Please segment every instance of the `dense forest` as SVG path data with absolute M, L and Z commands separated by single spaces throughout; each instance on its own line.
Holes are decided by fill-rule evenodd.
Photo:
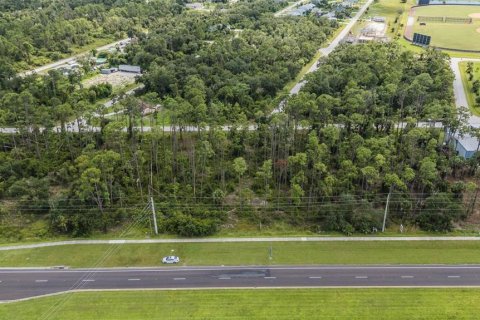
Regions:
M 52 70 L 48 75 L 3 78 L 0 94 L 0 123 L 19 130 L 1 135 L 0 168 L 0 231 L 4 237 L 18 239 L 24 236 L 21 225 L 30 223 L 29 233 L 39 237 L 57 234 L 84 236 L 97 232 L 107 232 L 135 221 L 147 229 L 150 195 L 154 200 L 161 232 L 187 236 L 204 236 L 245 223 L 264 226 L 280 223 L 314 232 L 370 233 L 380 230 L 387 201 L 389 213 L 388 223 L 412 226 L 428 231 L 451 231 L 476 209 L 478 157 L 466 160 L 456 155 L 445 133 L 466 131 L 463 112 L 454 108 L 451 84 L 453 79 L 446 55 L 436 51 L 414 54 L 393 43 L 345 45 L 321 60 L 317 71 L 309 75 L 301 92 L 285 99 L 283 112 L 270 113 L 279 104 L 283 89 L 313 56 L 316 50 L 333 32 L 338 23 L 313 16 L 274 18 L 273 13 L 284 5 L 274 1 L 260 0 L 236 5 L 227 11 L 196 14 L 180 11 L 150 23 L 148 34 L 139 32 L 137 42 L 126 48 L 125 59 L 146 69 L 139 81 L 145 85 L 135 96 L 125 97 L 119 104 L 126 109 L 128 128 L 121 122 L 103 118 L 98 131 L 88 126 L 79 132 L 67 131 L 66 122 L 85 120 L 85 114 L 93 112 L 97 97 L 103 96 L 104 88 L 85 89 L 76 75 L 66 77 Z M 144 101 L 153 98 L 170 114 L 170 124 L 145 130 L 136 126 Z M 103 1 L 102 5 L 113 8 L 121 2 Z M 26 10 L 38 2 L 24 2 Z M 85 4 L 78 0 L 75 9 Z
M 46 1 L 17 1 L 1 0 L 0 5 L 0 61 L 2 77 L 11 77 L 17 70 L 26 69 L 33 65 L 42 65 L 69 55 L 78 50 L 89 45 L 99 43 L 107 43 L 143 32 L 151 22 L 166 16 L 181 12 L 183 8 L 182 3 L 152 0 L 147 3 L 142 0 L 133 0 L 113 1 L 109 0 L 93 1 L 64 0 Z

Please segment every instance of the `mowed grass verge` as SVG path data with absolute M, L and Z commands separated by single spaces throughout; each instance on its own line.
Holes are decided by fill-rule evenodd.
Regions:
M 480 115 L 480 107 L 477 107 L 475 100 L 475 95 L 472 89 L 473 85 L 473 81 L 480 80 L 480 63 L 476 62 L 473 65 L 473 72 L 474 76 L 472 81 L 468 81 L 468 76 L 466 72 L 467 66 L 467 62 L 460 62 L 459 65 L 463 85 L 469 106 L 470 110 L 476 115 Z
M 60 319 L 113 319 L 117 320 L 126 319 L 166 319 L 170 320 L 185 319 L 320 319 L 353 320 L 374 319 L 378 320 L 477 319 L 480 312 L 480 290 L 476 289 L 295 289 L 265 290 L 225 290 L 179 291 L 91 292 L 83 292 L 43 298 L 10 304 L 0 305 L 0 319 L 17 320 L 41 318 L 47 311 L 58 303 L 59 307 L 48 318 L 49 320 Z
M 303 242 L 252 242 L 230 243 L 193 243 L 147 244 L 91 245 L 72 245 L 8 251 L 0 251 L 0 267 L 21 267 L 52 266 L 63 265 L 73 267 L 113 267 L 154 266 L 161 265 L 161 257 L 172 254 L 181 257 L 181 265 L 189 266 L 202 265 L 257 265 L 316 264 L 471 264 L 480 263 L 480 241 L 419 241 L 319 242 Z M 270 250 L 272 255 L 270 260 Z

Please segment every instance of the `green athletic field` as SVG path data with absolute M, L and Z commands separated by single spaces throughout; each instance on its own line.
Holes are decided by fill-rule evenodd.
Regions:
M 303 264 L 455 264 L 480 264 L 480 241 L 404 241 L 340 242 L 271 242 L 213 243 L 134 244 L 114 245 L 72 245 L 8 251 L 0 251 L 0 267 L 44 266 L 97 267 L 160 266 L 162 257 L 173 253 L 181 258 L 181 265 L 270 265 Z
M 474 19 L 472 24 L 462 23 L 426 22 L 426 26 L 421 26 L 417 20 L 418 16 L 439 17 L 459 17 L 468 18 L 470 14 L 480 13 L 480 6 L 436 5 L 438 6 L 426 6 L 414 8 L 415 22 L 413 28 L 413 32 L 429 35 L 432 37 L 431 45 L 445 48 L 471 50 L 480 50 L 480 32 L 476 31 L 480 28 L 480 18 Z
M 209 319 L 220 319 L 225 320 L 242 319 L 309 320 L 313 319 L 330 320 L 413 320 L 456 319 L 454 320 L 478 319 L 480 312 L 480 289 L 456 289 L 292 289 L 270 290 L 223 290 L 177 291 L 97 292 L 85 292 L 48 297 L 22 302 L 0 305 L 0 320 L 46 319 L 51 320 L 70 319 L 134 320 L 165 319 L 171 320 L 188 319 L 192 320 Z

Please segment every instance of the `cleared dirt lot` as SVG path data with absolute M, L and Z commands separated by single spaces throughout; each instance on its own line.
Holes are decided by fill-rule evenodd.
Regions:
M 116 72 L 106 75 L 100 74 L 87 80 L 83 81 L 83 85 L 88 88 L 94 85 L 102 84 L 103 83 L 107 83 L 111 84 L 114 89 L 119 87 L 123 87 L 127 85 L 131 84 L 135 82 L 135 78 L 140 75 L 133 73 L 124 72 L 118 71 L 120 72 Z

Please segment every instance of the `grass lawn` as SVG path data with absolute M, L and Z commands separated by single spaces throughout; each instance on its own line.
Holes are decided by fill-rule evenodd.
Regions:
M 108 37 L 104 38 L 98 38 L 94 41 L 86 46 L 82 46 L 72 47 L 72 54 L 87 53 L 94 49 L 95 49 L 116 41 L 113 37 Z
M 467 98 L 470 110 L 476 115 L 480 115 L 480 107 L 476 105 L 475 100 L 475 95 L 472 90 L 472 85 L 474 80 L 480 80 L 480 63 L 473 63 L 473 71 L 474 76 L 472 81 L 468 81 L 468 77 L 466 71 L 467 66 L 467 62 L 460 62 L 459 66 L 461 74 L 463 84 Z
M 467 264 L 480 263 L 480 241 L 397 241 L 383 242 L 379 241 L 369 242 L 267 242 L 212 243 L 133 244 L 109 245 L 70 245 L 9 251 L 0 251 L 0 267 L 29 266 L 48 266 L 63 265 L 74 267 L 154 266 L 159 265 L 162 257 L 172 253 L 181 257 L 181 265 L 189 266 L 198 265 L 275 265 L 298 264 L 451 264 Z M 269 259 L 270 246 L 272 246 L 272 260 Z
M 407 21 L 409 9 L 418 2 L 409 0 L 405 3 L 402 3 L 398 0 L 378 0 L 372 4 L 362 18 L 363 21 L 360 21 L 354 26 L 353 31 L 356 35 L 365 25 L 365 20 L 375 16 L 381 16 L 386 17 L 388 25 L 387 32 L 387 36 L 393 38 L 396 36 L 398 37 L 396 41 L 404 47 L 413 52 L 420 53 L 424 51 L 424 49 L 418 46 L 414 46 L 403 38 L 404 29 Z M 442 50 L 446 53 L 453 57 L 457 57 L 480 58 L 480 54 L 476 53 L 472 53 Z M 465 8 L 477 8 L 476 11 L 480 12 L 480 7 L 467 7 Z M 434 10 L 445 10 L 440 7 Z M 395 21 L 397 17 L 399 18 L 396 24 Z M 434 8 L 432 6 L 428 8 Z M 392 27 L 394 30 L 392 33 Z M 468 9 L 471 10 L 476 10 L 474 9 Z
M 386 35 L 392 38 L 397 34 L 403 33 L 403 29 L 400 25 L 403 19 L 403 16 L 407 16 L 408 9 L 413 5 L 415 1 L 409 0 L 405 3 L 402 3 L 398 0 L 378 0 L 371 4 L 369 8 L 362 17 L 362 21 L 358 23 L 354 26 L 353 31 L 357 35 L 366 25 L 365 20 L 369 20 L 373 17 L 378 16 L 385 17 L 388 25 L 387 31 Z
M 414 32 L 430 35 L 432 37 L 431 44 L 433 46 L 456 49 L 476 50 L 480 50 L 480 31 L 480 20 L 476 19 L 472 24 L 456 23 L 430 22 L 426 22 L 426 26 L 421 26 L 418 21 L 415 21 L 414 28 Z M 425 6 L 415 8 L 415 17 L 421 16 L 450 17 L 467 17 L 473 13 L 480 13 L 480 7 L 472 6 L 443 5 L 441 6 Z
M 152 291 L 100 292 L 83 292 L 43 298 L 15 303 L 0 305 L 0 319 L 17 320 L 42 318 L 54 305 L 59 307 L 49 315 L 48 320 L 61 319 L 119 319 L 167 319 L 171 320 L 182 319 L 294 319 L 379 320 L 477 319 L 480 312 L 480 290 L 476 289 L 295 289 L 265 290 L 256 290 Z

